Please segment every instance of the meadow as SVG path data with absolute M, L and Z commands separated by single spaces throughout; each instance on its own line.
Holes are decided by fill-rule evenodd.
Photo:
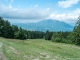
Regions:
M 9 59 L 7 60 L 80 60 L 80 47 L 72 44 L 58 43 L 46 40 L 42 39 L 30 39 L 22 40 L 12 39 L 8 39 L 0 37 L 0 42 L 2 45 L 2 51 L 4 55 Z

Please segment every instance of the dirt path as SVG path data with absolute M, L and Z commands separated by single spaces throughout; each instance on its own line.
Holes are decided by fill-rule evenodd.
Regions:
M 2 45 L 4 44 L 0 43 L 0 60 L 8 60 L 2 53 Z

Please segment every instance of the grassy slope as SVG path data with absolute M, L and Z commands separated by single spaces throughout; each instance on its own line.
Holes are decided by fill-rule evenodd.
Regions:
M 59 43 L 54 43 L 50 41 L 48 41 L 41 39 L 36 39 L 23 41 L 21 40 L 9 39 L 1 38 L 0 36 L 0 42 L 4 43 L 3 44 L 3 48 L 2 46 L 3 50 L 3 52 L 9 59 L 10 60 L 80 60 L 79 57 L 80 59 L 80 47 L 78 46 L 73 45 L 69 44 Z

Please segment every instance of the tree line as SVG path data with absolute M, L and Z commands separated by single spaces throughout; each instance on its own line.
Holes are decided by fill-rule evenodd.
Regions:
M 50 40 L 54 42 L 60 42 L 67 43 L 67 35 L 68 37 L 71 32 L 66 31 L 66 32 L 61 31 L 57 32 L 50 32 L 48 29 L 45 34 L 45 40 Z
M 9 23 L 6 19 L 5 21 L 1 16 L 0 19 L 0 37 L 10 38 L 15 39 L 23 39 L 21 40 L 30 39 L 34 39 L 45 38 L 45 40 L 50 40 L 54 42 L 56 42 L 69 43 L 79 45 L 80 45 L 80 15 L 79 17 L 73 30 L 74 31 L 68 32 L 69 31 L 63 32 L 64 31 L 54 32 L 50 32 L 48 29 L 46 32 L 38 31 L 32 31 L 23 29 L 20 27 L 19 29 L 19 27 L 15 25 L 11 25 L 10 22 Z
M 68 32 L 61 32 L 63 31 L 57 32 L 50 32 L 47 30 L 45 34 L 45 40 L 50 40 L 54 42 L 56 42 L 69 43 L 79 45 L 80 45 L 80 15 L 79 17 L 73 30 L 74 31 Z
M 19 29 L 19 27 L 15 25 L 11 25 L 9 21 L 5 20 L 1 17 L 0 18 L 0 36 L 2 37 L 16 39 L 22 39 L 23 40 L 28 39 L 32 39 L 43 38 L 45 34 L 44 32 L 40 31 L 33 31 L 25 30 L 20 27 Z

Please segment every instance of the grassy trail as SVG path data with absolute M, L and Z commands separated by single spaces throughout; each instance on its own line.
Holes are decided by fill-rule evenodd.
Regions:
M 80 60 L 80 47 L 75 45 L 70 44 L 58 43 L 53 42 L 44 40 L 45 39 L 33 39 L 24 41 L 22 40 L 10 39 L 0 38 L 0 42 L 3 43 L 2 50 L 5 56 L 10 60 Z
M 0 43 L 0 60 L 7 60 L 7 59 L 3 54 L 2 49 L 2 45 L 4 44 Z

